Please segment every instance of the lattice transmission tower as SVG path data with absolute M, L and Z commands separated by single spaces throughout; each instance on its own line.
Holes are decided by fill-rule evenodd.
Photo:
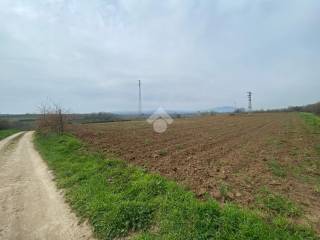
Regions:
M 248 94 L 248 111 L 251 112 L 252 110 L 252 92 L 251 91 L 247 92 Z

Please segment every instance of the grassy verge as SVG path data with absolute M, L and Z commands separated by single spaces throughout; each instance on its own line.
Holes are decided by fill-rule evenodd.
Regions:
M 284 221 L 267 222 L 253 213 L 233 205 L 227 205 L 220 207 L 217 202 L 211 199 L 204 201 L 197 200 L 192 192 L 186 190 L 182 187 L 157 175 L 150 174 L 141 169 L 128 165 L 122 161 L 111 159 L 106 159 L 99 154 L 88 152 L 84 144 L 72 136 L 59 136 L 51 135 L 46 137 L 38 134 L 35 139 L 36 146 L 55 174 L 58 187 L 65 189 L 67 201 L 81 219 L 88 219 L 99 239 L 113 239 L 128 236 L 132 239 L 184 239 L 246 239 L 318 239 L 311 230 L 303 229 L 298 226 L 293 226 Z
M 5 138 L 18 132 L 20 131 L 16 129 L 8 129 L 6 130 L 0 130 L 0 140 L 4 139 Z
M 320 134 L 320 117 L 317 116 L 311 113 L 300 113 L 301 117 L 305 120 L 306 124 L 310 127 L 312 133 L 316 134 Z
M 320 159 L 320 141 L 319 143 L 320 137 L 320 117 L 311 113 L 301 113 L 301 116 L 304 120 L 309 128 L 309 129 L 311 133 L 316 135 L 316 141 L 314 147 L 315 150 L 317 154 L 319 161 Z M 317 161 L 313 163 L 316 165 L 317 169 L 317 173 L 320 168 L 320 162 L 318 161 Z
M 301 117 L 302 117 L 309 128 L 310 132 L 315 135 L 316 142 L 315 143 L 314 147 L 316 154 L 316 159 L 312 159 L 312 161 L 308 161 L 303 168 L 307 169 L 308 174 L 305 178 L 309 181 L 311 181 L 315 183 L 314 188 L 314 192 L 319 195 L 320 195 L 320 177 L 318 173 L 319 173 L 320 169 L 320 117 L 311 113 L 300 113 Z

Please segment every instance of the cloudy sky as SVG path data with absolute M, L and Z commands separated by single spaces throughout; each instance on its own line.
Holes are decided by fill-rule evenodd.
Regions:
M 311 103 L 320 100 L 320 0 L 105 0 L 0 0 L 0 113 L 14 113 L 35 112 L 41 102 L 52 101 L 60 104 L 74 112 L 115 111 L 137 110 L 138 79 L 142 79 L 143 89 L 143 109 L 150 110 L 161 106 L 167 109 L 202 110 L 220 106 L 247 106 L 246 93 L 249 89 L 254 92 L 254 108 L 268 108 Z

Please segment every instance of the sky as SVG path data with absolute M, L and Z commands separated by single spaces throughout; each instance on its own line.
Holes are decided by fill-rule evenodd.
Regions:
M 205 110 L 221 106 L 247 107 L 247 91 L 253 91 L 253 109 L 277 108 L 311 103 L 320 101 L 320 0 L 137 0 L 0 0 L 0 113 L 36 113 L 40 104 L 46 102 L 54 102 L 73 112 L 105 112 L 138 111 L 138 80 L 142 81 L 142 104 L 144 112 L 161 107 L 168 110 Z

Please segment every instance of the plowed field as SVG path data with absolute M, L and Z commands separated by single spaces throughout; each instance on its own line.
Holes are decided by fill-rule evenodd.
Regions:
M 312 132 L 298 113 L 264 113 L 260 114 L 204 117 L 184 119 L 175 119 L 166 132 L 161 134 L 155 133 L 151 125 L 144 121 L 121 122 L 75 126 L 72 131 L 93 148 L 119 157 L 132 164 L 143 167 L 149 171 L 158 173 L 182 184 L 194 191 L 201 198 L 205 198 L 210 195 L 222 203 L 229 201 L 238 203 L 246 207 L 262 209 L 268 215 L 272 214 L 283 215 L 297 222 L 312 225 L 318 232 L 320 228 L 320 158 L 315 146 L 319 143 L 320 135 Z M 273 199 L 281 202 L 273 206 Z

